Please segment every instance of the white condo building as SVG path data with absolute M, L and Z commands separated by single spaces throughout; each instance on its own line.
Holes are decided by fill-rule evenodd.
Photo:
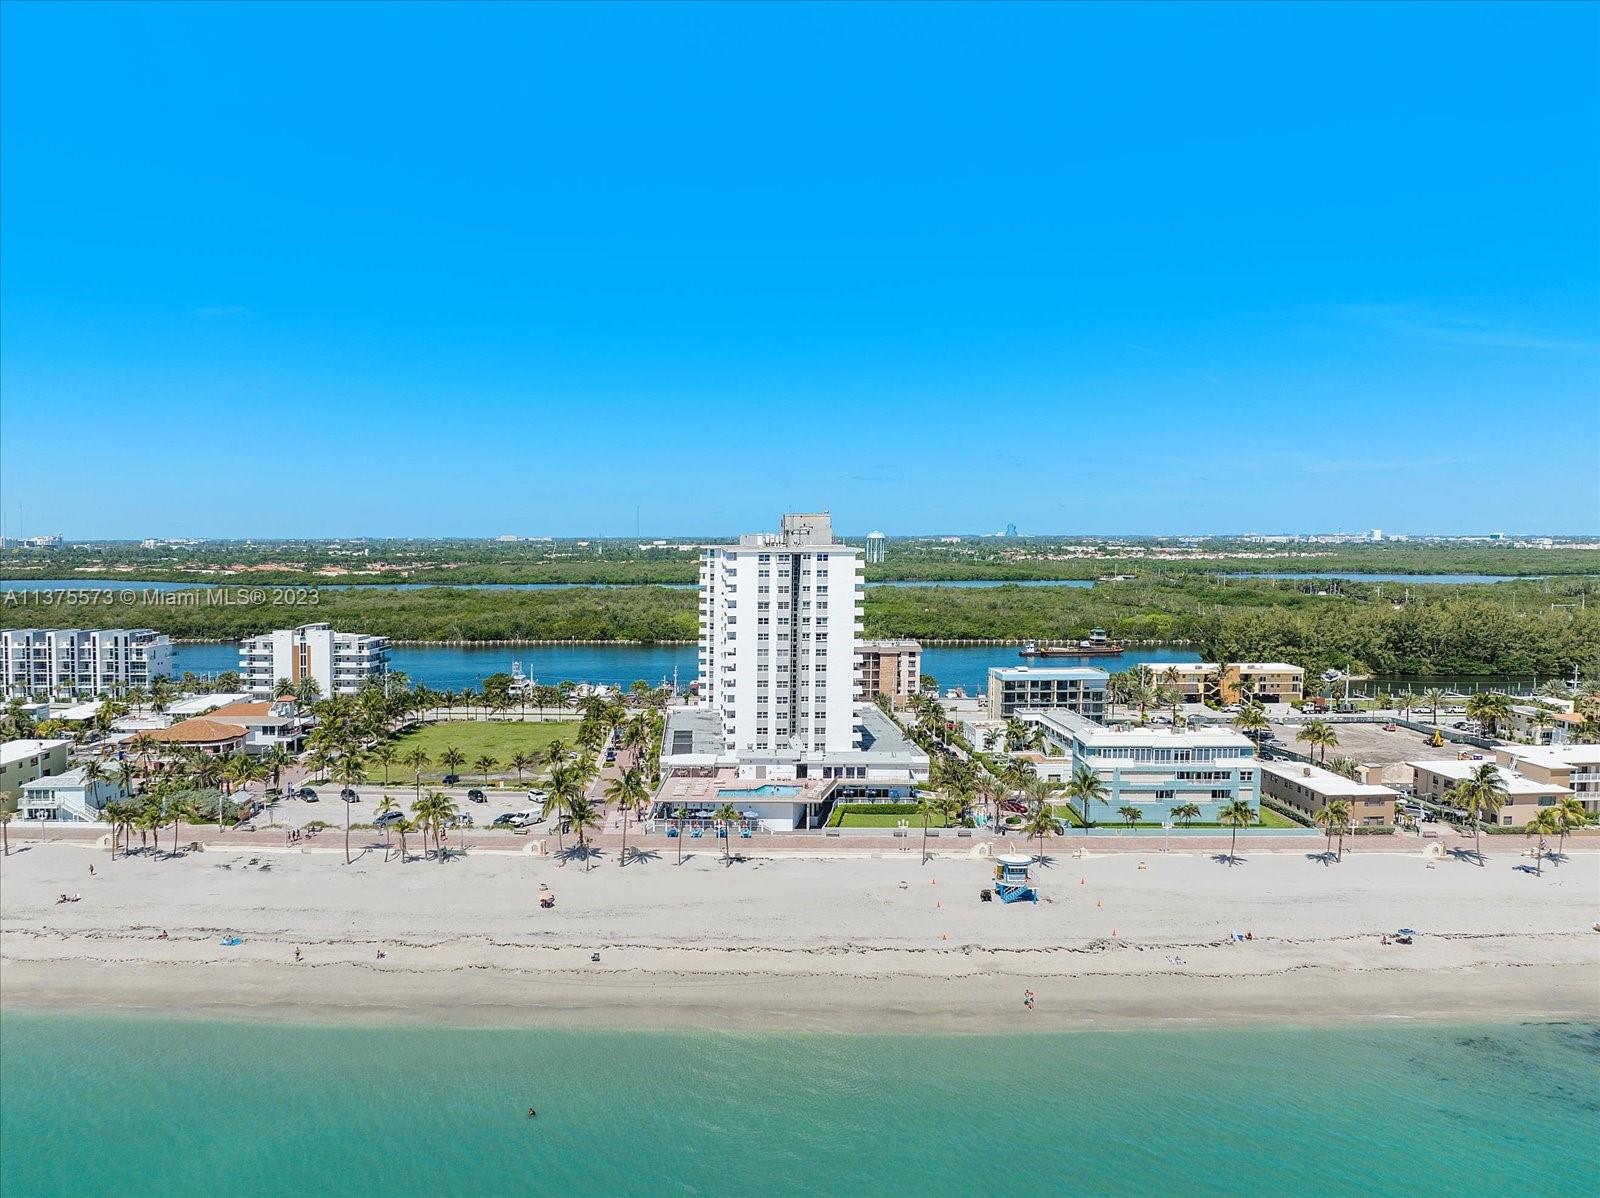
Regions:
M 295 685 L 308 678 L 315 680 L 322 696 L 355 695 L 367 678 L 382 678 L 388 671 L 388 638 L 355 633 L 335 632 L 328 623 L 317 623 L 243 639 L 240 649 L 240 675 L 244 686 L 255 698 L 272 698 L 277 682 L 284 679 Z
M 742 754 L 778 750 L 839 753 L 859 748 L 855 642 L 859 633 L 864 587 L 860 550 L 834 542 L 829 514 L 785 514 L 778 534 L 745 534 L 737 545 L 708 547 L 702 551 L 700 575 L 699 702 L 720 712 L 725 749 Z
M 746 829 L 757 824 L 769 830 L 818 827 L 836 802 L 910 798 L 929 775 L 929 757 L 906 739 L 897 724 L 864 695 L 860 637 L 864 584 L 860 549 L 835 542 L 828 513 L 784 515 L 779 533 L 743 535 L 737 544 L 704 547 L 701 552 L 698 704 L 669 711 L 661 759 L 664 782 L 656 797 L 656 818 L 702 820 L 725 803 L 738 811 Z
M 76 630 L 72 629 L 15 629 L 0 633 L 0 677 L 7 698 L 38 696 L 90 698 L 148 686 L 156 678 L 173 676 L 173 649 L 169 636 L 147 629 Z

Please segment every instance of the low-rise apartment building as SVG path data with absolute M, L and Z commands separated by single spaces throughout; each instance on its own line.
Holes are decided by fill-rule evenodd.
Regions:
M 1419 798 L 1448 807 L 1456 806 L 1449 792 L 1454 784 L 1469 777 L 1485 764 L 1495 765 L 1508 796 L 1495 818 L 1485 818 L 1483 822 L 1507 827 L 1524 825 L 1543 808 L 1554 806 L 1574 792 L 1567 786 L 1556 782 L 1529 777 L 1508 765 L 1483 756 L 1457 759 L 1411 761 L 1414 794 Z
M 389 638 L 356 633 L 335 632 L 329 623 L 314 623 L 246 638 L 240 645 L 240 676 L 253 698 L 271 698 L 280 679 L 296 687 L 305 679 L 315 680 L 321 696 L 355 695 L 369 678 L 382 678 L 388 671 Z
M 1600 815 L 1600 743 L 1580 743 L 1537 747 L 1502 746 L 1494 750 L 1497 763 L 1513 769 L 1530 780 L 1568 788 L 1591 815 Z
M 67 766 L 70 741 L 63 739 L 18 739 L 0 743 L 0 795 L 16 796 L 25 784 L 38 778 L 63 772 Z
M 860 697 L 865 701 L 873 701 L 877 695 L 885 695 L 895 707 L 906 704 L 920 689 L 922 647 L 916 639 L 897 639 L 857 640 L 855 652 Z
M 1260 774 L 1260 793 L 1294 809 L 1310 819 L 1331 802 L 1342 801 L 1349 807 L 1349 826 L 1358 827 L 1394 826 L 1395 806 L 1401 797 L 1397 791 L 1385 786 L 1355 781 L 1332 771 L 1312 765 L 1283 761 L 1261 761 L 1258 767 Z
M 1145 820 L 1169 821 L 1173 807 L 1192 804 L 1200 808 L 1202 822 L 1216 819 L 1220 808 L 1239 799 L 1254 806 L 1258 800 L 1258 763 L 1255 743 L 1241 734 L 1227 729 L 1104 726 L 1072 711 L 1057 710 L 1017 712 L 1020 720 L 1039 726 L 1058 756 L 1037 761 L 1034 768 L 1049 781 L 1066 781 L 1079 763 L 1095 770 L 1106 787 L 1106 803 L 1088 814 L 1091 819 L 1116 819 L 1118 807 L 1138 806 Z
M 1107 672 L 1089 667 L 1013 666 L 1009 667 L 991 667 L 988 672 L 988 714 L 990 719 L 1007 719 L 1024 709 L 1048 710 L 1057 709 L 1072 711 L 1098 722 L 1104 717 L 1109 676 Z
M 146 688 L 157 678 L 173 676 L 173 648 L 169 637 L 150 629 L 14 629 L 0 632 L 0 682 L 6 697 L 90 698 Z
M 1304 698 L 1304 669 L 1287 663 L 1256 663 L 1231 663 L 1218 675 L 1218 663 L 1164 663 L 1143 667 L 1147 675 L 1154 684 L 1174 686 L 1184 702 L 1226 705 L 1241 702 L 1241 694 L 1264 704 L 1297 703 Z

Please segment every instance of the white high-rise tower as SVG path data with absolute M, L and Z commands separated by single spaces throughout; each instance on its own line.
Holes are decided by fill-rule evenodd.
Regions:
M 733 753 L 838 753 L 860 748 L 855 647 L 861 627 L 864 581 L 860 550 L 834 542 L 829 513 L 784 515 L 778 534 L 746 534 L 737 545 L 705 547 L 701 554 L 699 624 L 699 703 L 719 712 L 724 749 Z

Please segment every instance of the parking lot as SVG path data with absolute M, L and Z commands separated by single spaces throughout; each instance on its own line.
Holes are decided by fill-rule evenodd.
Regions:
M 529 787 L 485 788 L 473 785 L 424 788 L 423 794 L 435 788 L 452 797 L 462 815 L 471 816 L 473 828 L 487 829 L 497 816 L 510 812 L 539 811 L 540 802 L 529 798 Z M 291 828 L 302 828 L 310 822 L 319 820 L 335 827 L 342 827 L 345 820 L 344 803 L 339 796 L 343 788 L 337 781 L 304 783 L 319 796 L 315 802 L 285 797 L 270 811 L 259 814 L 252 823 L 259 829 L 273 824 Z M 376 819 L 381 801 L 386 794 L 408 815 L 417 795 L 415 787 L 392 785 L 388 787 L 363 785 L 355 788 L 360 799 L 349 805 L 351 824 L 371 824 Z M 481 789 L 486 797 L 483 803 L 468 801 L 467 792 L 473 789 Z
M 1428 735 L 1399 726 L 1392 732 L 1385 732 L 1381 723 L 1333 723 L 1339 743 L 1326 751 L 1329 761 L 1346 756 L 1359 764 L 1389 766 L 1412 760 L 1447 757 L 1452 758 L 1470 746 L 1447 740 L 1442 749 L 1430 746 Z M 1276 738 L 1267 745 L 1306 754 L 1311 750 L 1305 742 L 1295 740 L 1302 724 L 1273 723 L 1270 728 Z

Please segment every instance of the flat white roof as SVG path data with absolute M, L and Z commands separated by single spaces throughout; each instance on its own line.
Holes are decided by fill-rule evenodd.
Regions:
M 1355 781 L 1333 771 L 1320 767 L 1291 762 L 1262 761 L 1259 766 L 1263 774 L 1270 774 L 1301 785 L 1321 796 L 1332 798 L 1360 797 L 1399 799 L 1398 792 L 1386 786 Z
M 7 765 L 33 756 L 41 752 L 71 743 L 64 739 L 15 739 L 0 744 L 0 765 Z
M 1406 762 L 1415 770 L 1422 769 L 1458 781 L 1466 778 L 1484 764 L 1495 765 L 1507 793 L 1512 796 L 1533 795 L 1572 794 L 1570 789 L 1556 784 L 1537 782 L 1489 759 L 1477 760 L 1442 759 Z
M 1588 765 L 1600 765 L 1600 744 L 1582 743 L 1556 746 L 1503 746 L 1499 749 L 1518 761 L 1527 761 L 1545 768 L 1572 768 Z
M 58 719 L 73 722 L 92 719 L 100 708 L 100 704 L 94 702 L 73 705 L 54 715 Z
M 1089 667 L 1076 666 L 1046 667 L 1019 665 L 990 667 L 988 672 L 991 679 L 997 675 L 1004 679 L 1017 679 L 1034 678 L 1044 680 L 1062 680 L 1109 681 L 1109 674 L 1105 671 Z
M 1174 667 L 1181 673 L 1207 672 L 1214 671 L 1219 663 L 1193 663 L 1176 662 L 1172 663 L 1146 663 L 1143 668 L 1158 675 Z M 1267 671 L 1304 673 L 1303 667 L 1281 662 L 1238 662 L 1229 664 L 1231 668 L 1246 672 L 1263 672 Z
M 1192 726 L 1182 730 L 1164 727 L 1124 725 L 1106 726 L 1065 709 L 1042 709 L 1026 708 L 1016 713 L 1019 718 L 1053 725 L 1059 730 L 1089 746 L 1145 746 L 1158 748 L 1219 747 L 1246 748 L 1254 755 L 1255 743 L 1238 731 L 1201 729 Z
M 255 697 L 246 691 L 241 693 L 216 693 L 191 697 L 168 705 L 166 709 L 167 713 L 176 716 L 190 716 L 199 715 L 233 703 L 250 701 Z

